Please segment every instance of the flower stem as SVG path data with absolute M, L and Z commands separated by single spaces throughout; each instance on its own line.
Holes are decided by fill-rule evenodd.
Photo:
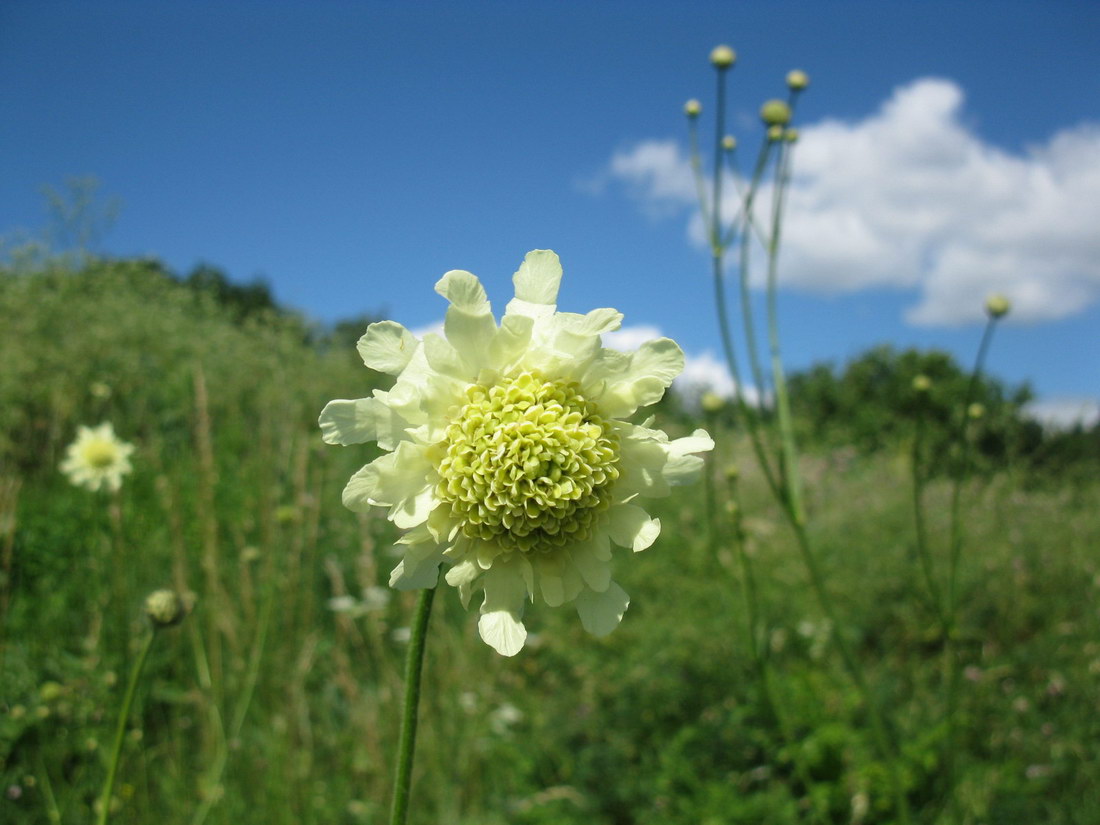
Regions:
M 420 686 L 426 637 L 435 588 L 426 588 L 421 592 L 417 605 L 406 658 L 404 706 L 395 775 L 390 825 L 404 825 L 407 818 L 420 695 Z
M 154 638 L 157 634 L 156 630 L 150 630 L 143 643 L 138 658 L 133 667 L 119 716 L 108 772 L 100 798 L 100 808 L 97 818 L 97 825 L 106 825 L 110 815 L 111 799 L 119 761 L 126 725 L 132 705 L 137 685 L 143 669 Z
M 927 529 L 924 511 L 925 472 L 923 468 L 923 457 L 926 425 L 925 420 L 925 412 L 922 406 L 918 413 L 911 455 L 911 472 L 915 535 L 917 552 L 929 596 L 945 639 L 950 631 L 944 608 L 942 596 L 934 574 L 931 553 L 927 537 Z
M 782 493 L 781 503 L 794 532 L 817 599 L 831 624 L 833 643 L 861 697 L 868 712 L 873 740 L 881 758 L 886 764 L 899 822 L 906 825 L 911 821 L 909 807 L 898 764 L 899 749 L 879 703 L 872 693 L 862 667 L 846 640 L 832 599 L 828 591 L 806 524 L 806 515 L 802 498 L 798 454 L 780 347 L 777 300 L 777 272 L 781 233 L 784 191 L 789 179 L 789 148 L 785 147 L 780 150 L 777 163 L 771 234 L 768 248 L 767 297 L 767 314 L 773 385 L 781 447 Z
M 791 749 L 791 758 L 796 776 L 802 784 L 811 803 L 810 814 L 813 822 L 822 822 L 822 814 L 812 795 L 813 784 L 810 775 L 803 762 L 803 753 L 798 746 L 798 740 L 785 713 L 781 708 L 774 685 L 772 669 L 761 643 L 767 644 L 766 635 L 762 641 L 757 632 L 762 625 L 756 576 L 746 544 L 746 535 L 742 520 L 742 510 L 737 479 L 728 479 L 729 502 L 732 506 L 730 535 L 740 564 L 746 638 L 758 681 L 765 710 L 778 729 L 783 744 Z
M 956 750 L 957 744 L 957 697 L 959 684 L 957 594 L 958 568 L 963 540 L 961 512 L 961 494 L 971 471 L 971 442 L 969 436 L 969 410 L 981 376 L 997 319 L 991 315 L 984 329 L 961 411 L 961 420 L 957 437 L 961 440 L 962 454 L 952 489 L 950 508 L 950 541 L 947 592 L 944 622 L 946 633 L 943 661 L 943 678 L 946 695 L 946 736 L 944 757 L 950 822 L 961 822 L 961 815 L 956 798 L 957 770 Z

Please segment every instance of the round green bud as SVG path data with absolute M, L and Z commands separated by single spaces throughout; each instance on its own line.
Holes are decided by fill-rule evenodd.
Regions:
M 919 374 L 912 379 L 912 386 L 913 390 L 919 393 L 925 393 L 929 392 L 932 386 L 932 381 L 927 375 Z
M 718 70 L 725 70 L 732 66 L 736 59 L 736 53 L 728 45 L 719 45 L 713 49 L 710 55 L 710 61 Z
M 793 91 L 798 92 L 807 88 L 809 84 L 809 77 L 803 70 L 792 70 L 787 75 L 786 80 L 788 87 Z
M 773 99 L 764 103 L 760 111 L 760 116 L 764 123 L 769 126 L 785 126 L 790 122 L 792 114 L 790 107 L 786 102 L 778 99 Z
M 1000 318 L 1006 315 L 1010 311 L 1011 307 L 1009 299 L 1003 295 L 999 294 L 995 294 L 986 299 L 985 308 L 988 315 L 993 318 Z
M 190 600 L 182 597 L 172 590 L 164 589 L 152 592 L 145 600 L 144 608 L 146 615 L 155 628 L 164 628 L 178 624 L 185 618 L 191 607 Z
M 725 135 L 722 140 L 722 146 L 725 151 L 735 151 L 737 144 L 736 138 L 731 135 Z
M 738 465 L 734 464 L 726 466 L 725 473 L 726 481 L 732 482 L 737 481 L 740 474 Z
M 766 135 L 768 140 L 772 142 L 777 142 L 783 139 L 784 132 L 783 127 L 778 125 L 768 127 Z
M 783 137 L 786 142 L 793 143 L 799 139 L 799 131 L 794 128 L 787 128 L 784 132 Z
M 256 562 L 261 558 L 261 551 L 254 546 L 250 545 L 241 548 L 240 558 L 241 562 L 248 564 Z
M 724 399 L 719 395 L 711 390 L 702 395 L 700 401 L 703 411 L 709 413 L 715 413 L 721 410 L 725 405 Z
M 698 117 L 701 112 L 702 107 L 698 100 L 693 98 L 688 100 L 684 105 L 683 110 L 686 116 L 692 119 Z
M 282 524 L 291 524 L 299 520 L 299 511 L 297 507 L 293 505 L 280 505 L 275 510 L 274 516 L 277 523 Z
M 969 417 L 976 420 L 985 416 L 985 407 L 981 403 L 975 402 L 970 404 L 967 411 Z

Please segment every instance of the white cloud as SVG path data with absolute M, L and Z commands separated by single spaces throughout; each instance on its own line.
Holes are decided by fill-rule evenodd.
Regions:
M 1029 416 L 1050 429 L 1070 429 L 1079 424 L 1085 427 L 1090 427 L 1100 421 L 1100 404 L 1096 399 L 1086 398 L 1055 397 L 1029 403 L 1024 410 Z
M 827 120 L 801 128 L 785 220 L 781 275 L 784 284 L 822 291 L 851 291 L 872 287 L 915 288 L 919 299 L 906 313 L 914 324 L 952 324 L 979 319 L 986 295 L 999 291 L 1013 300 L 1013 318 L 1040 322 L 1070 316 L 1100 298 L 1100 125 L 1093 124 L 1060 131 L 1043 144 L 1016 155 L 984 141 L 962 121 L 963 91 L 950 80 L 923 78 L 899 89 L 872 115 L 855 123 Z M 648 210 L 693 207 L 696 195 L 687 155 L 677 142 L 651 140 L 614 154 L 608 173 L 632 186 Z M 695 243 L 702 244 L 702 225 L 696 216 L 688 232 Z M 726 214 L 733 214 L 737 197 L 727 185 Z M 763 188 L 759 204 L 768 205 L 771 193 Z
M 651 325 L 635 325 L 623 327 L 618 330 L 606 333 L 601 336 L 603 346 L 620 351 L 627 352 L 635 350 L 643 344 L 648 341 L 663 337 L 663 333 L 658 327 Z

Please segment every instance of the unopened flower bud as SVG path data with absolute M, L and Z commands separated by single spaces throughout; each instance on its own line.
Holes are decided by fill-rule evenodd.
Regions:
M 710 55 L 710 61 L 718 70 L 725 70 L 732 66 L 736 59 L 736 53 L 728 45 L 719 45 L 713 49 Z
M 684 112 L 687 117 L 694 119 L 701 113 L 701 105 L 699 101 L 693 98 L 687 101 L 684 106 Z
M 912 379 L 912 386 L 913 390 L 919 393 L 927 393 L 932 388 L 932 381 L 927 375 L 919 374 Z
M 193 600 L 179 595 L 171 590 L 163 589 L 152 592 L 146 599 L 144 606 L 145 613 L 155 628 L 166 628 L 177 624 L 183 620 L 193 605 Z
M 797 141 L 799 137 L 799 133 L 797 129 L 793 128 L 787 128 L 784 132 L 783 137 L 786 142 L 793 143 Z
M 787 75 L 786 80 L 788 87 L 793 91 L 798 92 L 807 88 L 809 84 L 809 77 L 803 70 L 792 70 Z
M 736 138 L 731 135 L 725 135 L 722 140 L 722 146 L 725 151 L 732 151 L 736 149 L 737 143 Z
M 700 401 L 703 411 L 709 413 L 715 413 L 719 411 L 724 407 L 725 403 L 724 399 L 719 395 L 711 390 L 702 395 Z
M 760 111 L 760 116 L 766 125 L 771 126 L 785 126 L 791 121 L 791 111 L 790 107 L 786 102 L 777 99 L 773 99 L 764 103 Z
M 988 315 L 993 318 L 1000 318 L 1007 314 L 1011 308 L 1010 301 L 1004 295 L 998 294 L 990 295 L 986 301 L 985 308 Z
M 969 417 L 976 420 L 985 416 L 985 407 L 980 403 L 976 402 L 969 405 L 967 412 Z
M 775 125 L 768 128 L 766 135 L 768 140 L 772 142 L 779 142 L 783 137 L 784 131 L 782 127 L 778 125 Z
M 725 472 L 726 480 L 730 482 L 738 481 L 739 475 L 739 467 L 735 464 L 731 464 L 726 467 Z

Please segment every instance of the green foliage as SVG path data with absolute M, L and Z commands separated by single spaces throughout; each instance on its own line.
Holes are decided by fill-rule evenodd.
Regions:
M 300 319 L 273 306 L 248 310 L 219 288 L 196 290 L 151 261 L 117 261 L 0 277 L 0 352 L 0 724 L 0 821 L 16 824 L 89 822 L 126 676 L 145 627 L 140 605 L 147 592 L 167 585 L 197 593 L 196 612 L 155 644 L 124 745 L 112 823 L 371 823 L 385 820 L 396 739 L 404 643 L 414 596 L 381 591 L 393 563 L 391 524 L 344 510 L 339 492 L 352 472 L 375 455 L 370 446 L 338 449 L 321 445 L 315 417 L 327 399 L 364 396 L 378 380 L 351 353 L 316 339 Z M 740 466 L 746 531 L 759 585 L 761 621 L 754 631 L 774 671 L 781 726 L 762 697 L 745 636 L 737 565 L 722 533 L 712 549 L 704 528 L 704 499 L 697 489 L 662 502 L 662 539 L 618 572 L 633 601 L 622 627 L 604 640 L 586 635 L 571 610 L 532 606 L 527 618 L 534 638 L 516 659 L 500 658 L 477 639 L 476 619 L 447 587 L 438 594 L 429 635 L 411 822 L 468 825 L 651 825 L 809 822 L 884 825 L 892 819 L 888 780 L 871 743 L 865 709 L 827 645 L 829 628 L 809 591 L 792 541 L 738 433 L 715 420 L 719 451 L 711 467 Z M 967 486 L 961 593 L 960 797 L 968 823 L 1086 823 L 1100 820 L 1095 683 L 1100 659 L 1094 624 L 1100 518 L 1095 511 L 1096 479 L 1023 491 L 1003 472 Z M 859 453 L 817 444 L 803 465 L 825 570 L 870 681 L 897 713 L 905 782 L 918 822 L 936 822 L 943 812 L 942 645 L 934 614 L 917 589 L 906 468 L 888 452 Z M 77 426 L 105 420 L 136 446 L 133 471 L 117 496 L 74 489 L 56 467 Z M 928 485 L 930 545 L 943 563 L 950 484 L 941 478 Z M 670 403 L 666 410 L 692 428 L 691 414 Z M 906 436 L 904 409 L 887 443 Z M 362 329 L 334 331 L 349 348 Z
M 194 268 L 182 282 L 198 293 L 209 295 L 217 304 L 231 311 L 237 322 L 267 314 L 277 313 L 286 316 L 290 315 L 278 307 L 267 284 L 263 280 L 257 279 L 242 285 L 231 281 L 223 271 L 207 264 L 200 264 Z
M 951 456 L 956 456 L 969 403 L 981 404 L 983 415 L 965 425 L 973 441 L 979 468 L 1004 467 L 1015 458 L 1032 453 L 1042 441 L 1042 427 L 1024 415 L 1023 408 L 1033 397 L 1028 386 L 1010 387 L 985 374 L 972 383 L 970 371 L 962 369 L 947 352 L 910 349 L 899 352 L 888 346 L 879 346 L 850 361 L 841 371 L 826 363 L 789 377 L 792 405 L 803 443 L 829 447 L 851 445 L 864 452 L 898 447 L 914 437 L 919 421 L 928 453 L 939 458 L 934 470 L 949 471 Z M 928 391 L 917 390 L 912 382 L 920 374 L 931 381 Z

